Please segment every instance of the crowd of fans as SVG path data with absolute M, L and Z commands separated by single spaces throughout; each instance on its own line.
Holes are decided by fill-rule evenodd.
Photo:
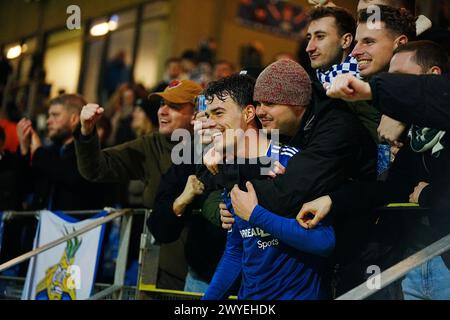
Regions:
M 367 267 L 375 264 L 385 268 L 450 233 L 450 174 L 447 130 L 450 126 L 450 106 L 447 99 L 450 88 L 448 51 L 436 42 L 430 20 L 414 13 L 414 0 L 359 0 L 357 19 L 345 9 L 330 1 L 317 1 L 317 7 L 310 9 L 305 43 L 301 47 L 306 54 L 298 63 L 287 53 L 280 53 L 274 62 L 262 70 L 250 66 L 248 72 L 239 72 L 228 60 L 215 60 L 215 41 L 207 40 L 198 51 L 186 51 L 182 56 L 166 59 L 164 79 L 150 90 L 138 84 L 109 82 L 105 105 L 89 103 L 78 94 L 63 94 L 49 101 L 46 137 L 40 135 L 31 119 L 16 117 L 10 107 L 0 115 L 0 210 L 93 210 L 108 207 L 152 208 L 153 212 L 147 222 L 150 231 L 161 248 L 157 287 L 205 293 L 204 299 L 223 299 L 234 293 L 241 299 L 329 299 L 344 293 L 368 278 Z M 407 273 L 395 290 L 381 292 L 380 298 L 429 299 L 450 299 L 450 255 L 446 253 Z M 1 254 L 3 262 L 31 249 L 34 220 L 24 218 L 11 220 L 5 229 Z M 410 203 L 427 210 L 425 216 L 410 212 L 411 218 L 390 220 L 389 213 L 376 209 L 390 203 Z M 202 165 L 195 162 L 198 152 L 190 139 L 181 141 L 183 163 L 173 160 L 180 143 L 171 136 L 179 129 L 202 138 Z M 136 261 L 143 219 L 134 219 L 129 267 Z M 373 234 L 387 218 L 397 238 L 407 239 L 401 248 L 386 234 Z M 390 148 L 389 171 L 377 175 L 381 152 L 388 143 Z M 249 135 L 252 143 L 239 146 L 241 136 L 225 134 L 229 129 Z M 368 5 L 378 5 L 380 22 L 374 27 Z M 205 95 L 207 110 L 199 110 L 198 95 Z M 423 278 L 433 278 L 429 287 L 423 285 Z M 252 140 L 254 133 L 261 129 L 265 134 Z M 109 281 L 107 271 L 98 275 L 104 281 Z M 103 251 L 110 245 L 105 236 Z M 136 274 L 128 280 L 136 284 Z

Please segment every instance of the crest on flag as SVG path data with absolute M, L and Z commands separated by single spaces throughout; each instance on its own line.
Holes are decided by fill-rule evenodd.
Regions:
M 90 298 L 93 289 L 104 230 L 103 225 L 68 240 L 64 243 L 46 251 L 31 259 L 22 296 L 22 299 L 31 300 L 78 300 Z M 104 210 L 91 218 L 80 221 L 61 212 L 40 211 L 40 218 L 34 242 L 34 249 L 73 233 L 107 214 Z

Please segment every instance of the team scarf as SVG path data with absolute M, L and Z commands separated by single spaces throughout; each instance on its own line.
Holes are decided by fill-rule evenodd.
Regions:
M 353 75 L 359 79 L 361 79 L 360 72 L 358 66 L 357 60 L 353 56 L 349 55 L 342 63 L 333 65 L 331 68 L 326 71 L 324 71 L 317 69 L 316 72 L 317 77 L 322 84 L 327 83 L 333 83 L 338 75 L 343 74 L 349 73 Z

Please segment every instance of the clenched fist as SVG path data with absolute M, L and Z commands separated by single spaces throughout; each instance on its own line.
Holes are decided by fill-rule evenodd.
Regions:
M 219 204 L 220 214 L 220 219 L 222 223 L 222 228 L 226 230 L 231 230 L 235 220 L 233 217 L 233 216 L 227 208 L 226 204 L 225 203 L 221 203 Z
M 90 135 L 93 131 L 97 122 L 101 117 L 103 115 L 104 109 L 97 104 L 93 104 L 89 103 L 90 104 L 85 105 L 82 110 L 80 115 L 81 131 L 82 135 Z
M 399 148 L 403 146 L 403 143 L 401 141 L 401 137 L 406 129 L 406 125 L 403 123 L 389 117 L 385 115 L 383 115 L 380 122 L 379 126 L 377 130 L 380 140 L 388 142 L 392 146 L 399 147 Z
M 343 75 L 338 75 L 331 85 L 330 83 L 324 83 L 324 87 L 327 91 L 327 95 L 332 98 L 341 99 L 348 101 L 372 100 L 372 94 L 370 84 L 357 78 L 350 74 L 341 74 Z
M 187 206 L 193 202 L 195 197 L 204 193 L 204 186 L 202 182 L 194 175 L 190 175 L 186 183 L 185 188 L 183 192 L 174 202 L 172 206 L 173 211 L 177 217 L 181 217 L 183 214 Z

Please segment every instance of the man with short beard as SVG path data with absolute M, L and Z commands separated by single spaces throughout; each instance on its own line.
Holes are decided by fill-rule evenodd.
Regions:
M 53 142 L 48 146 L 44 146 L 40 138 L 33 128 L 30 119 L 23 118 L 18 124 L 17 128 L 20 145 L 20 154 L 24 164 L 29 165 L 28 177 L 33 190 L 30 209 L 69 210 L 101 209 L 108 204 L 106 197 L 108 191 L 105 186 L 89 182 L 80 175 L 78 171 L 72 132 L 79 123 L 79 113 L 86 102 L 80 95 L 68 94 L 56 97 L 50 101 L 47 124 L 48 133 L 47 137 Z
M 308 233 L 297 225 L 293 219 L 282 218 L 259 206 L 256 213 L 245 214 L 237 207 L 233 199 L 233 193 L 239 192 L 237 186 L 229 193 L 233 182 L 221 180 L 218 174 L 219 180 L 224 183 L 223 200 L 230 211 L 235 213 L 235 225 L 228 235 L 226 249 L 203 299 L 223 299 L 227 297 L 233 284 L 238 279 L 242 279 L 238 299 L 322 299 L 327 296 L 327 284 L 323 279 L 327 256 L 332 252 L 334 245 L 334 234 L 331 227 L 327 226 L 315 233 Z M 258 127 L 256 114 L 260 120 L 264 129 L 274 138 L 278 129 L 280 134 L 293 137 L 299 129 L 303 116 L 311 102 L 312 92 L 311 82 L 304 69 L 298 64 L 290 60 L 280 60 L 270 65 L 259 77 L 255 89 L 246 90 L 247 101 L 243 103 L 238 101 L 239 94 L 221 89 L 220 83 L 210 85 L 205 93 L 208 103 L 207 112 L 214 123 L 214 152 L 220 154 L 227 163 L 222 166 L 222 173 L 230 172 L 225 168 L 230 164 L 228 160 L 239 158 L 260 158 L 278 155 L 280 163 L 286 166 L 288 161 L 297 153 L 298 149 L 285 146 L 278 146 L 276 142 L 270 141 L 263 135 L 241 146 L 243 139 L 226 131 L 230 129 L 244 131 L 249 139 Z M 265 177 L 260 175 L 261 171 L 257 170 L 258 179 L 265 181 Z M 255 109 L 253 99 L 258 98 L 259 104 Z M 305 242 L 314 243 L 314 246 L 303 246 Z M 244 169 L 239 173 L 246 174 L 248 169 Z M 238 84 L 239 75 L 233 83 Z M 252 230 L 261 230 L 251 235 Z M 257 201 L 250 201 L 256 207 Z M 276 90 L 283 87 L 282 91 Z
M 308 43 L 306 49 L 310 59 L 311 67 L 315 70 L 316 76 L 312 79 L 323 83 L 332 83 L 337 75 L 350 73 L 358 77 L 360 77 L 357 61 L 351 54 L 353 48 L 356 29 L 356 22 L 351 13 L 344 9 L 339 7 L 319 7 L 309 12 L 310 23 L 307 30 L 307 37 Z M 361 104 L 361 102 L 356 103 L 348 103 L 351 109 L 370 133 L 374 141 L 378 144 L 378 139 L 376 130 L 378 126 L 381 116 L 379 112 L 369 105 L 364 105 L 364 108 L 358 108 L 356 104 Z
M 358 76 L 357 62 L 350 54 L 353 47 L 353 42 L 356 30 L 356 21 L 350 12 L 345 9 L 338 7 L 319 7 L 309 12 L 308 16 L 310 20 L 308 27 L 306 36 L 308 43 L 305 49 L 309 56 L 312 68 L 316 71 L 317 78 L 322 82 L 326 81 L 330 83 L 332 78 L 341 73 L 351 73 Z

